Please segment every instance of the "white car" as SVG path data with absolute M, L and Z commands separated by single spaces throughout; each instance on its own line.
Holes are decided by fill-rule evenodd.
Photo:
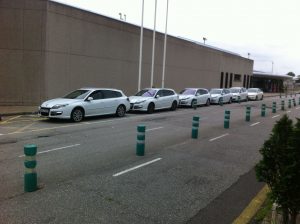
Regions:
M 232 93 L 228 90 L 230 89 L 220 89 L 214 88 L 210 90 L 211 98 L 211 103 L 216 104 L 220 104 L 222 99 L 223 103 L 231 103 L 232 101 Z
M 171 89 L 161 88 L 148 88 L 140 91 L 133 96 L 129 97 L 130 103 L 130 110 L 135 111 L 147 111 L 148 113 L 152 113 L 156 110 L 161 109 L 165 109 L 176 110 L 178 105 L 179 99 L 179 98 L 175 91 Z
M 94 116 L 111 114 L 115 114 L 119 117 L 123 117 L 130 108 L 129 98 L 120 90 L 115 89 L 97 88 L 81 88 L 70 93 L 63 97 L 50 100 L 43 103 L 39 108 L 39 114 L 43 117 L 65 119 L 70 119 L 76 122 L 80 122 L 86 117 Z
M 210 105 L 210 94 L 208 90 L 203 88 L 187 88 L 183 90 L 182 90 L 179 95 L 179 105 L 182 106 L 189 106 L 193 107 L 194 104 L 199 105 Z
M 263 100 L 264 94 L 263 96 L 263 91 L 261 89 L 257 88 L 249 88 L 248 91 L 248 99 L 251 100 Z
M 232 101 L 236 101 L 236 102 L 238 101 L 238 97 L 240 97 L 240 101 L 247 101 L 248 99 L 248 93 L 246 88 L 242 87 L 233 87 L 229 89 L 232 94 Z

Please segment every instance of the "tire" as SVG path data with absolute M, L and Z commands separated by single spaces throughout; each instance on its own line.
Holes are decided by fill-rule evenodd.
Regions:
M 82 108 L 74 108 L 72 112 L 71 113 L 71 120 L 74 122 L 81 122 L 83 120 L 84 116 L 84 112 Z
M 196 102 L 196 100 L 194 98 L 191 103 L 191 107 L 193 108 L 193 106 Z M 175 102 L 174 100 L 173 104 Z M 197 106 L 197 105 L 196 104 L 196 106 Z
M 206 106 L 210 106 L 210 99 L 207 99 L 205 106 L 206 104 Z
M 262 94 L 261 100 L 263 100 L 264 96 Z
M 228 102 L 228 104 L 231 104 L 232 102 L 232 98 L 230 98 Z
M 155 108 L 155 107 L 154 103 L 150 103 L 148 106 L 147 111 L 147 113 L 152 114 L 154 112 Z
M 255 100 L 257 101 L 258 100 L 258 96 L 256 96 Z
M 126 109 L 124 105 L 119 105 L 116 111 L 116 116 L 119 117 L 124 117 L 126 113 Z
M 175 111 L 177 108 L 177 103 L 178 102 L 174 101 L 173 102 L 170 109 L 171 111 Z

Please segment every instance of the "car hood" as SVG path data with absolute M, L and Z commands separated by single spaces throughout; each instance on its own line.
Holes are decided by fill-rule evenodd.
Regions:
M 193 95 L 183 95 L 179 94 L 179 98 L 180 100 L 183 99 L 192 98 L 195 96 Z
M 257 95 L 257 93 L 253 92 L 248 92 L 248 95 Z
M 81 102 L 84 100 L 80 99 L 69 99 L 61 98 L 57 98 L 55 99 L 49 100 L 42 103 L 41 107 L 46 107 L 50 108 L 54 106 L 54 105 L 61 104 L 71 104 L 79 102 Z
M 130 96 L 129 99 L 130 103 L 135 103 L 151 99 L 153 97 L 149 97 L 137 96 Z
M 241 94 L 238 93 L 230 93 L 234 96 L 237 96 Z
M 220 97 L 222 95 L 220 94 L 211 94 L 212 99 L 214 97 Z

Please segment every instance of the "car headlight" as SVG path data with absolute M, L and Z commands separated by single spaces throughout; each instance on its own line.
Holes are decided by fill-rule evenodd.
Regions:
M 68 106 L 68 104 L 58 104 L 56 105 L 55 105 L 51 108 L 53 109 L 57 109 Z
M 136 104 L 139 104 L 145 102 L 147 100 L 143 100 L 143 101 L 136 102 Z

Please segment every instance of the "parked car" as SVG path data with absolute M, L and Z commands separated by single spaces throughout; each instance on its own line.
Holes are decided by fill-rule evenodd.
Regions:
M 210 94 L 208 90 L 203 88 L 187 88 L 183 90 L 182 90 L 179 95 L 179 105 L 182 106 L 189 106 L 193 107 L 194 104 L 199 105 L 210 105 Z
M 242 87 L 233 87 L 229 89 L 232 94 L 232 101 L 236 101 L 236 102 L 238 101 L 238 97 L 240 97 L 240 101 L 248 101 L 248 93 L 246 88 Z
M 228 90 L 230 89 L 220 89 L 214 88 L 210 90 L 211 98 L 211 103 L 215 104 L 219 104 L 221 103 L 221 99 L 222 97 L 223 103 L 231 103 L 232 101 L 232 93 Z
M 264 94 L 263 96 L 263 91 L 261 89 L 257 88 L 249 88 L 248 91 L 248 99 L 251 100 L 263 100 Z
M 156 110 L 169 108 L 171 110 L 176 110 L 179 102 L 179 98 L 177 93 L 172 89 L 162 88 L 148 88 L 140 91 L 133 96 L 129 97 L 130 103 L 130 110 L 135 111 L 147 111 L 148 113 L 152 113 Z
M 39 112 L 40 116 L 51 118 L 70 119 L 76 122 L 80 122 L 86 117 L 101 115 L 111 114 L 115 114 L 119 117 L 123 117 L 130 108 L 129 100 L 127 96 L 120 90 L 115 89 L 97 88 L 81 88 L 70 93 L 63 97 L 50 100 L 43 102 L 39 108 Z

